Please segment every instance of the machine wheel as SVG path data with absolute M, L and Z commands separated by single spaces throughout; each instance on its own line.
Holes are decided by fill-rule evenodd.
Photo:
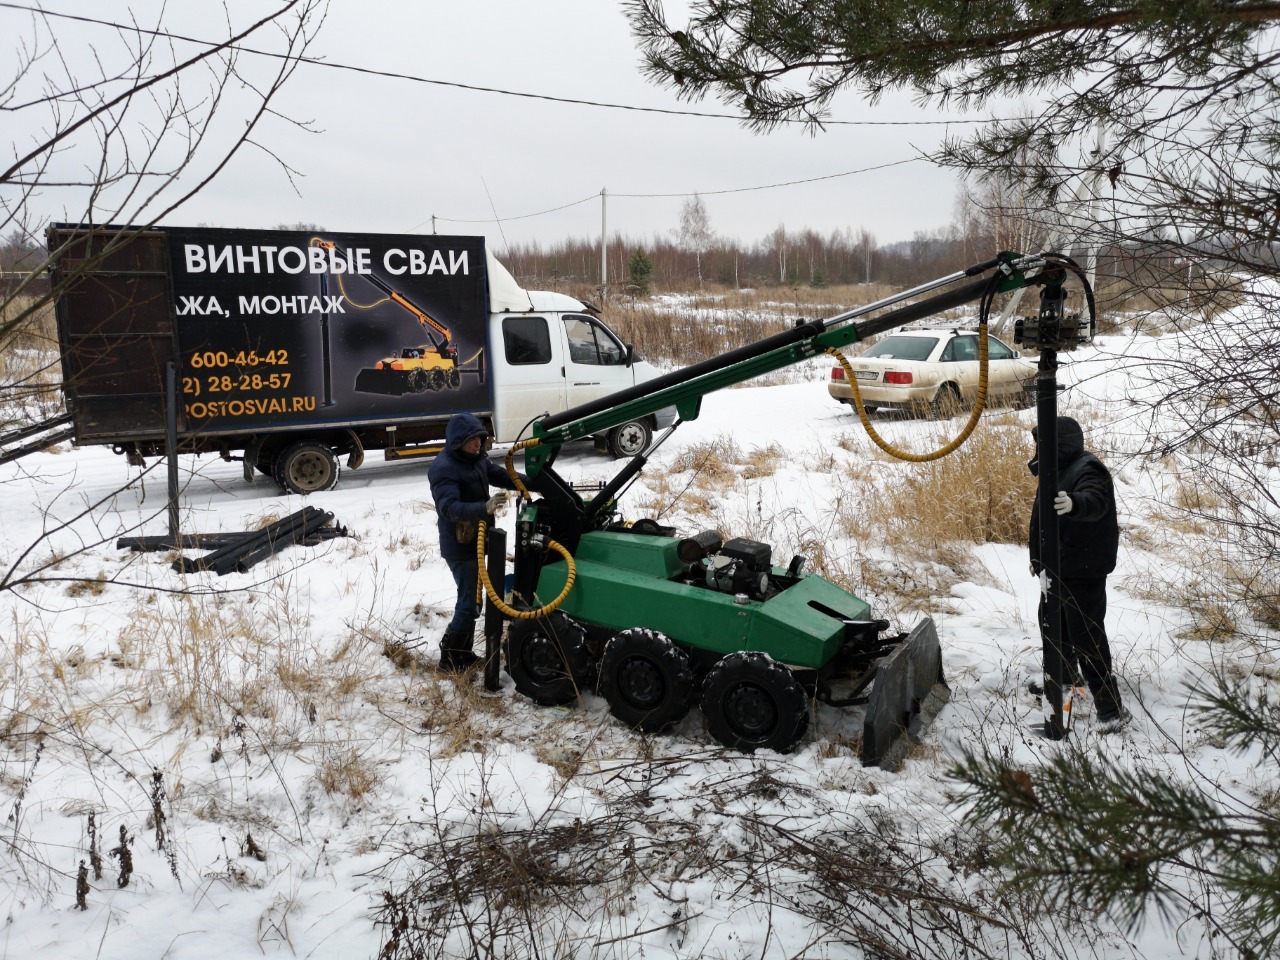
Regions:
M 787 753 L 800 741 L 808 727 L 808 696 L 789 669 L 762 651 L 732 653 L 718 661 L 710 670 L 703 685 L 701 704 L 711 734 L 720 743 L 730 748 L 748 751 L 765 748 Z
M 447 386 L 452 389 L 456 389 L 460 387 L 461 383 L 461 375 L 459 371 L 455 366 L 448 370 L 447 377 Z
M 600 691 L 609 703 L 613 714 L 631 727 L 650 732 L 660 731 L 679 721 L 688 711 L 694 699 L 695 682 L 687 654 L 663 634 L 645 628 L 632 628 L 614 635 L 607 644 L 601 662 Z
M 647 420 L 635 420 L 621 425 L 610 431 L 607 440 L 609 451 L 614 458 L 628 458 L 636 456 L 648 448 L 652 439 L 652 432 Z
M 278 483 L 288 491 L 303 495 L 332 489 L 336 485 L 341 469 L 334 451 L 319 441 L 302 440 L 284 448 L 275 460 L 273 474 Z
M 943 420 L 950 419 L 958 413 L 961 406 L 959 393 L 954 384 L 947 383 L 940 386 L 929 406 L 928 412 L 930 420 Z
M 564 613 L 557 611 L 536 620 L 517 620 L 509 628 L 505 642 L 506 668 L 518 691 L 540 705 L 553 706 L 569 703 L 576 699 L 582 690 L 591 690 L 594 686 L 597 665 L 590 652 L 585 629 Z
M 429 373 L 429 387 L 431 391 L 435 392 L 443 389 L 446 385 L 446 378 L 445 373 L 442 369 L 434 368 Z
M 429 379 L 425 370 L 418 368 L 408 372 L 406 378 L 406 385 L 409 391 L 416 393 L 423 393 L 429 388 Z

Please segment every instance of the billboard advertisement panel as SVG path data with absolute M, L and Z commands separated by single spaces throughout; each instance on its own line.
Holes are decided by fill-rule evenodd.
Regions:
M 487 295 L 483 238 L 201 228 L 167 228 L 183 408 L 188 431 L 222 433 L 324 424 L 361 423 L 489 409 L 486 358 Z

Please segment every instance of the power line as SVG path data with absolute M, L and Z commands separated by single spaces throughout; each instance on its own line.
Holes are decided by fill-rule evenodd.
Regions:
M 433 219 L 445 220 L 452 223 L 467 224 L 492 223 L 501 223 L 533 218 L 566 209 L 595 200 L 600 195 L 597 193 L 584 198 L 538 212 L 503 218 L 469 219 L 453 218 L 435 215 L 409 229 L 410 234 Z
M 296 62 L 301 64 L 377 77 L 484 93 L 580 106 L 688 117 L 732 120 L 740 123 L 751 119 L 745 115 L 641 106 L 542 94 L 442 80 L 297 55 L 280 53 L 233 44 L 225 48 L 241 53 Z M 207 46 L 216 46 L 220 44 L 180 34 L 85 16 L 50 11 L 37 7 L 8 2 L 0 2 L 0 7 L 38 14 L 46 18 L 60 18 L 167 39 Z M 1003 122 L 992 119 L 964 119 L 893 121 L 863 120 L 823 120 L 821 126 L 947 126 L 952 125 Z M 808 120 L 784 119 L 777 122 L 787 124 L 807 124 Z M 5 108 L 15 110 L 33 105 L 29 103 Z
M 610 193 L 610 197 L 645 198 L 664 198 L 697 196 L 709 196 L 760 191 L 823 181 L 870 172 L 916 162 L 924 158 L 918 156 L 862 168 L 855 170 L 803 179 L 763 185 L 707 191 L 694 191 L 679 193 L 642 194 Z
M 918 156 L 844 172 L 770 184 L 705 191 L 691 191 L 671 193 L 622 193 L 610 191 L 609 198 L 650 199 L 724 195 L 768 190 L 830 180 L 910 164 L 926 158 Z M 497 224 L 536 217 L 593 201 L 599 197 L 598 193 L 585 198 L 539 212 L 504 218 L 474 219 L 462 219 L 435 215 L 431 218 L 461 224 Z M 428 219 L 407 231 L 412 232 L 425 224 Z

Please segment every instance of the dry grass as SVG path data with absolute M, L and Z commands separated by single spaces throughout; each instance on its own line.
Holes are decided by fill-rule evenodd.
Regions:
M 1027 435 L 1020 429 L 986 417 L 961 449 L 939 460 L 910 467 L 900 483 L 888 484 L 878 505 L 886 538 L 891 542 L 910 543 L 935 551 L 951 543 L 1026 543 L 1029 507 L 1035 497 L 1036 481 L 1025 465 L 1032 452 Z
M 320 747 L 321 761 L 317 770 L 317 780 L 326 793 L 344 795 L 354 800 L 360 800 L 374 790 L 380 779 L 375 763 L 366 754 L 365 750 L 353 742 L 323 742 Z
M 40 304 L 36 297 L 17 296 L 0 302 L 0 330 L 12 330 L 6 338 L 6 353 L 12 350 L 58 352 L 54 306 L 50 303 Z
M 33 307 L 34 299 L 18 297 L 0 304 L 0 360 L 0 383 L 5 386 L 0 396 L 6 403 L 5 423 L 48 419 L 62 410 L 60 361 L 52 306 Z

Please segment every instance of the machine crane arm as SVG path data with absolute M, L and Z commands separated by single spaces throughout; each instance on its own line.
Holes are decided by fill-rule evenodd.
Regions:
M 563 444 L 595 434 L 674 405 L 682 421 L 697 418 L 702 398 L 708 394 L 822 354 L 829 348 L 841 348 L 869 337 L 996 293 L 1012 291 L 1037 282 L 1046 262 L 1042 257 L 1007 254 L 825 320 L 803 321 L 792 329 L 537 421 L 531 429 L 535 441 L 525 451 L 526 472 L 533 477 L 549 467 Z M 858 322 L 852 321 L 962 280 L 969 280 L 951 289 Z
M 414 316 L 421 326 L 438 333 L 444 341 L 435 345 L 441 351 L 450 344 L 451 336 L 449 330 L 426 311 L 397 291 L 375 274 L 365 272 L 362 277 L 386 294 L 388 298 Z M 335 242 L 319 239 L 311 241 L 317 246 L 324 249 L 332 249 L 339 257 L 347 258 L 347 252 Z

